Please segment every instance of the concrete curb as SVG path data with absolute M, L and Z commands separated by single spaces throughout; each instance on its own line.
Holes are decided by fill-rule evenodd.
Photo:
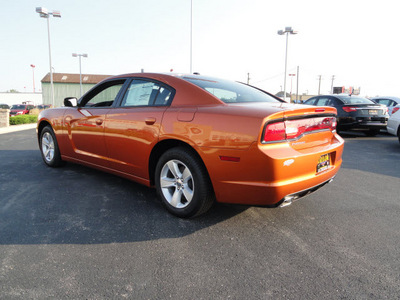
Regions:
M 0 130 L 0 135 L 3 134 L 24 130 L 26 130 L 36 128 L 36 123 L 32 123 L 32 124 L 12 125 L 11 125 L 7 127 L 1 127 Z

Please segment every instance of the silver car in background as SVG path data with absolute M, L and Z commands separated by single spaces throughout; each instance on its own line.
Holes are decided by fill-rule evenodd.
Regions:
M 398 137 L 400 143 L 400 104 L 393 108 L 393 112 L 389 119 L 387 123 L 387 132 Z
M 398 97 L 387 96 L 384 96 L 380 97 L 376 97 L 370 98 L 370 99 L 379 104 L 382 104 L 387 106 L 389 115 L 392 115 L 393 111 L 393 109 L 395 106 L 400 104 L 400 98 Z

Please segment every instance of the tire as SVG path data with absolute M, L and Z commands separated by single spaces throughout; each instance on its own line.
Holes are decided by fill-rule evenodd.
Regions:
M 399 126 L 397 134 L 399 142 L 400 144 L 400 126 Z
M 215 198 L 211 182 L 206 169 L 201 160 L 194 154 L 184 148 L 178 147 L 166 151 L 160 158 L 156 166 L 155 181 L 157 193 L 162 203 L 171 214 L 181 218 L 189 218 L 198 216 L 208 211 L 214 202 Z
M 42 157 L 44 161 L 48 166 L 53 167 L 61 167 L 64 163 L 61 158 L 61 157 L 58 145 L 55 134 L 50 126 L 45 126 L 40 135 L 39 145 Z
M 366 134 L 366 135 L 371 137 L 375 136 L 380 133 L 380 129 L 370 129 L 364 133 Z

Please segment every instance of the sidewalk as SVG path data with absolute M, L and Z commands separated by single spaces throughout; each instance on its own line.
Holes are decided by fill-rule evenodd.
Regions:
M 36 128 L 36 123 L 32 123 L 32 124 L 12 125 L 11 125 L 7 127 L 0 127 L 0 135 L 2 134 L 19 131 L 24 130 L 26 130 Z

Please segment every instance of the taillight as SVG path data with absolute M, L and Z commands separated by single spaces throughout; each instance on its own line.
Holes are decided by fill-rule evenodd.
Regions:
M 265 142 L 271 142 L 285 140 L 286 138 L 286 131 L 284 122 L 283 121 L 281 122 L 271 123 L 267 125 L 264 131 L 264 135 L 263 140 Z
M 316 118 L 310 118 L 295 120 L 289 120 L 276 122 L 272 123 L 268 123 L 265 128 L 263 138 L 263 142 L 276 142 L 288 140 L 292 140 L 298 138 L 304 134 L 310 133 L 315 131 L 330 130 L 332 131 L 336 129 L 337 122 L 335 117 L 320 117 Z
M 400 109 L 400 107 L 394 107 L 392 111 L 392 114 L 396 112 Z
M 346 112 L 353 112 L 357 110 L 357 108 L 355 107 L 349 107 L 345 106 L 341 108 Z

